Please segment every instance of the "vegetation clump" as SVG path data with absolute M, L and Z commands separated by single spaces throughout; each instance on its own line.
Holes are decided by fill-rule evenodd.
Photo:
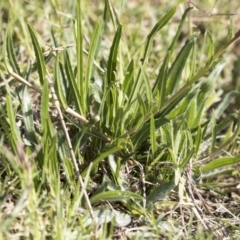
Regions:
M 238 146 L 240 126 L 239 99 L 236 70 L 239 59 L 233 58 L 230 49 L 240 36 L 240 30 L 234 33 L 231 18 L 228 34 L 215 41 L 214 32 L 193 27 L 193 7 L 186 7 L 183 2 L 176 7 L 161 10 L 161 18 L 156 12 L 154 4 L 147 4 L 143 7 L 140 0 L 129 3 L 105 0 L 100 3 L 77 0 L 69 5 L 62 1 L 49 1 L 30 3 L 11 0 L 0 2 L 2 30 L 0 65 L 1 69 L 0 140 L 0 239 L 7 239 L 160 239 L 207 239 L 237 236 L 239 231 L 239 173 L 238 166 L 240 159 Z M 229 86 L 224 86 L 225 74 L 230 74 L 233 80 Z M 224 69 L 230 64 L 234 65 L 232 72 Z M 181 6 L 185 9 L 181 14 Z

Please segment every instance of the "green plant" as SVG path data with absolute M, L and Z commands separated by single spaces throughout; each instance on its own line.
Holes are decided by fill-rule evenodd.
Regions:
M 2 171 L 1 175 L 13 180 L 18 200 L 11 216 L 3 219 L 0 230 L 4 236 L 8 236 L 12 225 L 24 209 L 30 217 L 24 229 L 26 236 L 62 238 L 71 230 L 70 238 L 75 239 L 80 236 L 93 237 L 107 237 L 112 234 L 114 226 L 123 226 L 129 224 L 131 217 L 142 216 L 153 225 L 147 232 L 156 236 L 165 232 L 158 230 L 159 224 L 164 223 L 163 217 L 157 219 L 158 203 L 165 204 L 172 190 L 177 189 L 177 198 L 168 205 L 180 210 L 184 217 L 183 208 L 190 209 L 203 228 L 208 229 L 207 222 L 202 220 L 192 192 L 206 180 L 211 181 L 212 177 L 234 169 L 234 165 L 240 162 L 239 155 L 234 156 L 234 147 L 239 133 L 240 119 L 239 113 L 233 113 L 221 121 L 222 114 L 229 105 L 231 98 L 240 96 L 237 91 L 230 92 L 213 112 L 212 109 L 219 96 L 214 90 L 224 65 L 220 58 L 225 51 L 240 35 L 239 31 L 216 52 L 212 36 L 208 31 L 205 36 L 208 45 L 204 64 L 199 63 L 199 47 L 196 42 L 198 35 L 194 34 L 187 39 L 183 47 L 179 50 L 178 41 L 190 7 L 184 12 L 175 35 L 162 60 L 156 77 L 152 82 L 149 64 L 151 60 L 154 40 L 161 29 L 168 25 L 176 10 L 172 9 L 157 22 L 148 35 L 141 53 L 141 59 L 132 58 L 126 39 L 122 37 L 124 29 L 113 6 L 106 0 L 102 18 L 92 31 L 89 43 L 84 42 L 82 1 L 76 1 L 77 19 L 72 19 L 72 30 L 75 43 L 71 48 L 61 47 L 55 32 L 51 31 L 52 46 L 47 54 L 43 55 L 41 43 L 32 27 L 21 21 L 21 26 L 28 31 L 32 43 L 28 45 L 35 56 L 35 63 L 21 66 L 17 58 L 12 37 L 14 21 L 9 24 L 5 33 L 3 62 L 1 66 L 6 94 L 6 102 L 1 104 L 0 113 L 0 124 L 3 135 L 1 139 Z M 107 60 L 101 49 L 106 26 L 110 22 L 116 30 L 112 41 Z M 33 111 L 31 101 L 33 93 L 40 95 L 39 110 Z M 106 207 L 100 208 L 106 202 L 111 202 L 113 208 L 120 208 L 121 211 L 111 211 Z M 8 74 L 18 82 L 11 83 L 7 82 Z M 168 223 L 166 227 L 168 234 L 175 228 Z M 44 211 L 48 212 L 48 224 L 42 217 Z M 188 232 L 184 229 L 178 237 L 187 236 Z M 19 127 L 17 123 L 18 117 L 24 127 Z M 227 150 L 232 156 L 222 155 Z M 6 188 L 7 180 L 1 187 Z M 2 204 L 6 202 L 6 192 Z M 99 55 L 104 55 L 101 62 Z M 44 228 L 38 227 L 37 222 Z M 222 132 L 226 133 L 222 139 Z M 207 145 L 207 150 L 202 149 Z M 46 201 L 45 195 L 49 195 Z

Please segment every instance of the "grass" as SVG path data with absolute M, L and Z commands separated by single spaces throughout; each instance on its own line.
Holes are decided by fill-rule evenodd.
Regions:
M 168 3 L 161 6 L 133 0 L 128 4 L 123 1 L 88 2 L 79 0 L 68 5 L 63 1 L 50 1 L 31 3 L 10 0 L 0 2 L 1 14 L 2 36 L 0 64 L 1 71 L 0 144 L 0 181 L 1 196 L 0 239 L 197 239 L 207 239 L 239 236 L 239 192 L 238 188 L 240 155 L 238 146 L 240 126 L 239 97 L 237 78 L 238 57 L 233 54 L 235 45 L 240 35 L 240 31 L 234 31 L 234 16 L 220 16 L 227 28 L 220 32 L 223 22 L 215 23 L 212 15 L 200 10 L 210 21 L 204 27 L 200 26 L 193 8 L 186 8 L 196 3 L 179 1 L 172 6 Z

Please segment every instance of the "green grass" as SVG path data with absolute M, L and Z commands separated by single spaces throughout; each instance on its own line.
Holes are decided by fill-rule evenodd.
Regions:
M 31 3 L 8 0 L 0 2 L 2 33 L 0 64 L 1 73 L 0 142 L 0 207 L 0 239 L 160 239 L 207 239 L 237 236 L 239 229 L 239 193 L 238 188 L 240 155 L 238 147 L 240 126 L 239 97 L 236 72 L 238 59 L 231 50 L 240 36 L 240 31 L 234 31 L 234 17 L 222 16 L 229 25 L 220 34 L 221 22 L 214 24 L 213 16 L 207 15 L 210 22 L 205 25 L 206 31 L 195 27 L 195 12 L 182 1 L 160 6 L 135 0 L 128 4 L 123 1 L 77 1 L 69 5 L 63 1 L 50 1 Z M 227 78 L 228 85 L 224 84 Z

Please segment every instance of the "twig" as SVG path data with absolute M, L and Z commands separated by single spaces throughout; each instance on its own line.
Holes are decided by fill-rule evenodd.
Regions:
M 88 195 L 84 186 L 84 183 L 80 173 L 72 146 L 70 138 L 68 132 L 63 116 L 60 106 L 59 102 L 55 93 L 54 86 L 53 88 L 53 83 L 51 79 L 50 75 L 47 71 L 47 75 L 51 93 L 52 94 L 53 102 L 53 103 L 57 110 L 60 120 L 62 126 L 67 142 L 68 146 L 70 150 L 70 153 L 74 167 L 76 174 L 82 188 L 83 193 L 89 210 L 91 216 L 94 222 L 95 222 L 94 214 L 93 211 Z
M 65 110 L 66 113 L 68 113 L 72 116 L 76 118 L 81 122 L 86 125 L 87 124 L 89 124 L 89 121 L 83 117 L 75 111 L 68 107 Z M 112 141 L 109 137 L 102 133 L 98 132 L 98 131 L 95 125 L 92 125 L 90 128 L 99 135 L 107 142 L 111 142 Z

